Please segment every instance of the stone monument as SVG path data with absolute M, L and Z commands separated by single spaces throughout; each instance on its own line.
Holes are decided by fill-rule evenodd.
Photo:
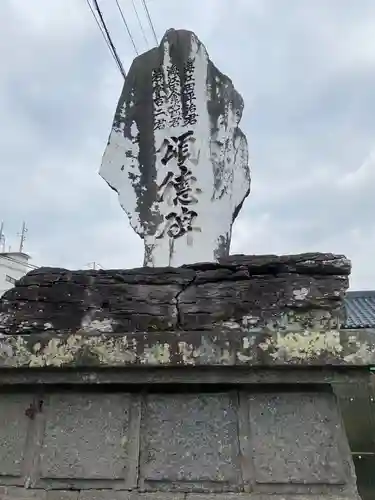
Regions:
M 246 142 L 238 127 L 243 103 L 228 79 L 219 73 L 209 60 L 202 45 L 191 32 L 168 31 L 159 47 L 136 59 L 127 78 L 100 173 L 119 194 L 120 201 L 137 232 L 145 239 L 145 266 L 134 270 L 74 270 L 46 268 L 31 271 L 0 299 L 0 498 L 6 500 L 359 500 L 352 457 L 336 392 L 337 386 L 368 383 L 370 365 L 375 363 L 375 341 L 368 332 L 342 329 L 344 299 L 351 265 L 343 255 L 310 253 L 300 255 L 228 256 L 231 225 L 249 189 Z
M 145 250 L 144 265 L 149 266 L 175 266 L 202 261 L 216 261 L 220 258 L 228 256 L 233 222 L 250 190 L 247 141 L 239 126 L 243 108 L 243 100 L 228 77 L 222 74 L 211 61 L 204 46 L 192 32 L 181 30 L 168 30 L 162 40 L 160 46 L 136 58 L 126 78 L 99 173 L 118 194 L 120 204 L 127 214 L 134 230 L 144 239 Z

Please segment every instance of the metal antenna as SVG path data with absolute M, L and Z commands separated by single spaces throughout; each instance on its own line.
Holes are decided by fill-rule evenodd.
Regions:
M 5 252 L 5 236 L 3 231 L 4 229 L 4 222 L 2 221 L 0 225 L 0 247 L 2 252 Z
M 22 253 L 24 245 L 26 238 L 26 234 L 28 230 L 26 227 L 26 223 L 24 222 L 23 221 L 22 229 L 20 237 L 20 241 L 19 252 Z

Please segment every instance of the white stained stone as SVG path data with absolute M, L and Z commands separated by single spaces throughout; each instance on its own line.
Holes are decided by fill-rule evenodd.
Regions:
M 144 240 L 145 248 L 144 266 L 178 266 L 190 263 L 217 260 L 228 255 L 233 222 L 250 190 L 250 178 L 246 137 L 238 127 L 243 108 L 243 100 L 234 88 L 230 79 L 218 71 L 209 58 L 204 46 L 192 32 L 168 30 L 159 46 L 135 59 L 126 78 L 99 173 L 118 194 L 120 204 L 128 216 L 132 227 Z

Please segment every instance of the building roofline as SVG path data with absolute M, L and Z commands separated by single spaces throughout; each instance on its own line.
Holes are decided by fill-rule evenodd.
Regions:
M 23 252 L 0 252 L 0 257 L 13 257 L 17 256 L 24 257 L 28 259 L 30 259 L 30 255 Z
M 345 294 L 348 298 L 367 297 L 375 297 L 375 290 L 366 290 L 362 291 L 349 291 Z

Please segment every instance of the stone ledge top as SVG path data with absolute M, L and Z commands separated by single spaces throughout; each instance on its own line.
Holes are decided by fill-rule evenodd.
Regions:
M 283 329 L 286 324 L 298 330 L 306 328 L 331 329 L 345 322 L 343 306 L 350 270 L 350 261 L 341 255 L 311 253 L 285 256 L 263 255 L 252 256 L 234 255 L 215 263 L 198 263 L 175 268 L 144 268 L 128 270 L 85 270 L 69 271 L 65 269 L 43 268 L 32 271 L 18 281 L 14 287 L 6 292 L 0 299 L 0 333 L 7 335 L 21 335 L 43 333 L 68 335 L 103 334 L 116 334 L 173 331 L 214 331 L 223 327 L 235 329 L 246 325 L 257 331 L 277 326 Z
M 289 331 L 247 332 L 243 329 L 223 329 L 215 331 L 155 332 L 116 334 L 84 335 L 54 335 L 48 334 L 14 335 L 3 335 L 0 339 L 0 369 L 80 368 L 179 367 L 249 367 L 255 368 L 300 367 L 362 367 L 375 365 L 375 332 L 368 330 L 321 330 Z
M 133 275 L 142 276 L 157 279 L 157 276 L 185 275 L 186 270 L 201 271 L 219 271 L 225 269 L 246 268 L 246 270 L 252 274 L 276 274 L 287 273 L 333 275 L 350 275 L 351 269 L 351 262 L 345 255 L 328 253 L 309 252 L 309 253 L 282 255 L 280 256 L 272 254 L 262 255 L 256 255 L 234 254 L 225 258 L 221 258 L 218 262 L 200 262 L 192 264 L 187 264 L 180 267 L 146 267 L 122 270 L 68 270 L 64 268 L 43 267 L 31 271 L 26 275 L 29 277 L 44 274 L 63 274 L 68 273 L 92 276 L 103 274 L 111 274 L 115 273 L 132 276 Z

